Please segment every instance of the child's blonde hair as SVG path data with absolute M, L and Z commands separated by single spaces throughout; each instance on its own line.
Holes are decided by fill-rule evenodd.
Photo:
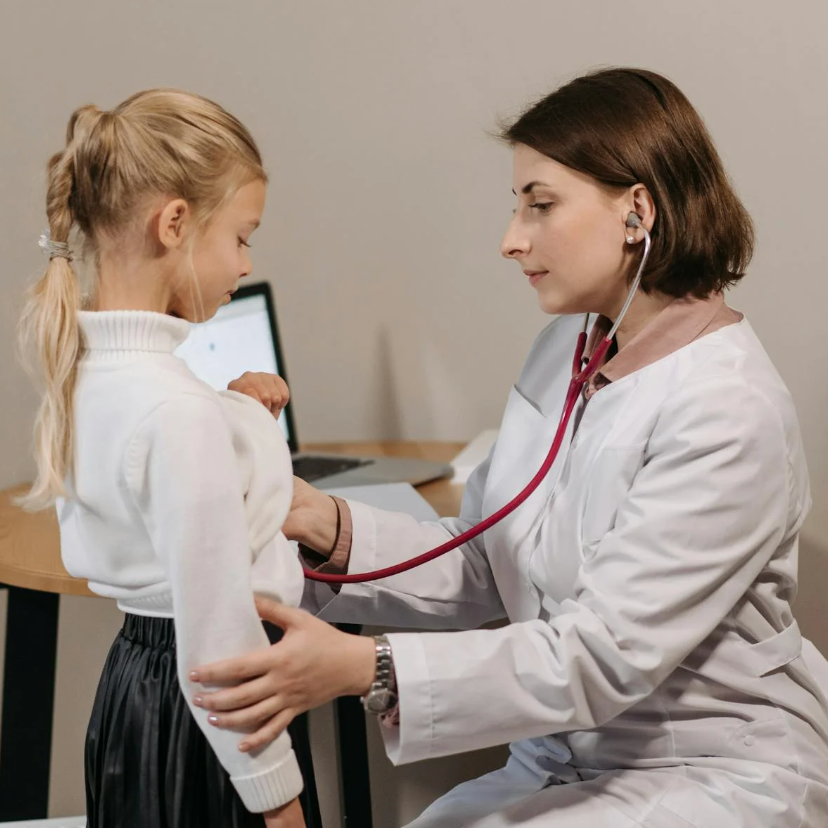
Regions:
M 86 252 L 95 257 L 101 240 L 122 238 L 153 197 L 183 198 L 189 204 L 197 227 L 204 227 L 217 210 L 245 184 L 267 178 L 258 148 L 245 126 L 217 104 L 200 96 L 172 89 L 155 89 L 138 93 L 107 113 L 90 104 L 75 111 L 68 122 L 66 148 L 49 160 L 46 206 L 51 242 L 68 244 L 75 229 Z M 21 341 L 32 354 L 45 388 L 35 424 L 36 481 L 22 503 L 29 509 L 44 508 L 66 493 L 65 480 L 71 468 L 73 443 L 73 402 L 78 363 L 85 349 L 77 317 L 81 302 L 81 287 L 68 255 L 53 256 L 43 277 L 31 290 L 21 320 Z

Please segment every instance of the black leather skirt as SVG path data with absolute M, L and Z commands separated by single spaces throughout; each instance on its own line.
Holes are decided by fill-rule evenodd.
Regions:
M 181 692 L 177 677 L 173 620 L 128 615 L 109 652 L 98 687 L 87 734 L 85 761 L 88 828 L 263 828 L 263 816 L 247 811 L 206 739 L 193 718 Z M 308 828 L 321 828 L 310 754 L 306 716 L 298 718 L 289 729 L 306 785 L 302 802 Z M 280 631 L 269 628 L 271 640 L 277 639 Z

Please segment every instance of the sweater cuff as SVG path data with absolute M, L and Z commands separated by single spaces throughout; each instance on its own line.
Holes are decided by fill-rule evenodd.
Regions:
M 335 574 L 347 574 L 349 565 L 352 545 L 353 523 L 350 509 L 346 501 L 338 497 L 330 495 L 335 504 L 337 511 L 337 527 L 334 545 L 330 552 L 326 555 L 299 543 L 299 552 L 307 567 L 317 572 Z
M 353 526 L 351 511 L 346 501 L 334 495 L 330 495 L 335 504 L 337 511 L 337 526 L 336 535 L 333 547 L 327 559 L 319 553 L 300 543 L 299 552 L 305 566 L 317 572 L 339 575 L 347 574 L 351 555 Z M 342 584 L 331 583 L 330 588 L 336 595 L 340 592 Z
M 353 525 L 350 509 L 346 501 L 338 497 L 331 495 L 337 508 L 338 518 L 336 539 L 328 561 L 317 568 L 317 571 L 335 574 L 347 574 L 349 565 L 352 543 Z
M 303 779 L 294 753 L 292 749 L 277 766 L 266 771 L 250 776 L 231 776 L 231 781 L 248 811 L 258 813 L 271 810 L 285 805 L 297 797 L 303 789 Z

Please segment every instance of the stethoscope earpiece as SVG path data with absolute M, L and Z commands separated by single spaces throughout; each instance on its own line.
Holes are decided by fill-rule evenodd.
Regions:
M 642 222 L 640 216 L 634 212 L 631 211 L 628 215 L 625 224 L 626 228 L 635 229 L 642 227 Z M 626 236 L 626 242 L 632 245 L 635 241 L 635 236 L 629 232 Z

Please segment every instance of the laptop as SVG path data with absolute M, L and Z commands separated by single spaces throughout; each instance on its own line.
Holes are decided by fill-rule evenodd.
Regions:
M 280 343 L 271 288 L 267 282 L 242 286 L 211 320 L 193 326 L 189 337 L 176 351 L 197 377 L 217 390 L 225 390 L 229 382 L 248 371 L 279 374 L 289 385 L 285 358 Z M 278 419 L 291 451 L 295 475 L 323 489 L 389 483 L 405 482 L 416 485 L 452 474 L 451 464 L 405 458 L 377 457 L 356 457 L 300 452 L 292 399 Z

